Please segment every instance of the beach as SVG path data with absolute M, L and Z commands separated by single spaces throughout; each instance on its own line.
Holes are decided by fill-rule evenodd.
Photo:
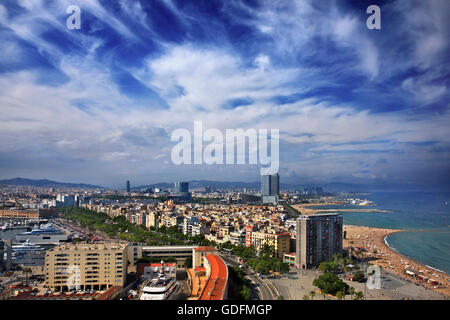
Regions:
M 371 260 L 370 262 L 381 267 L 385 271 L 396 275 L 404 279 L 443 295 L 450 297 L 450 278 L 448 274 L 443 271 L 437 269 L 417 262 L 400 254 L 390 247 L 387 241 L 387 237 L 391 234 L 399 232 L 415 231 L 419 232 L 422 230 L 417 230 L 378 228 L 348 225 L 344 225 L 343 228 L 345 234 L 345 238 L 343 244 L 344 249 L 353 248 L 363 248 L 360 255 Z M 310 203 L 294 205 L 293 207 L 303 215 L 308 215 L 315 214 L 324 210 L 308 208 L 313 206 L 316 207 L 334 205 L 342 205 L 342 202 L 335 201 L 324 203 Z M 339 209 L 332 209 L 328 211 L 339 212 Z
M 364 248 L 360 255 L 374 259 L 370 262 L 381 267 L 385 271 L 389 272 L 429 289 L 446 296 L 450 298 L 450 279 L 449 275 L 436 269 L 419 263 L 400 254 L 389 247 L 387 242 L 386 237 L 394 233 L 408 231 L 406 230 L 384 229 L 359 226 L 344 225 L 343 229 L 345 234 L 345 238 L 343 244 L 344 250 L 350 247 L 357 248 Z

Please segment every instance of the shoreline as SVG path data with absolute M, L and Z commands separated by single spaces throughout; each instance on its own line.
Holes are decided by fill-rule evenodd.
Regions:
M 303 215 L 310 215 L 315 214 L 320 212 L 325 213 L 329 212 L 330 213 L 338 213 L 342 212 L 353 213 L 392 213 L 392 211 L 383 209 L 372 208 L 368 208 L 364 206 L 361 208 L 352 208 L 330 209 L 313 209 L 308 207 L 332 206 L 339 205 L 343 205 L 346 203 L 337 201 L 338 202 L 314 203 L 308 203 L 292 205 L 293 208 L 298 211 Z
M 387 238 L 390 235 L 399 232 L 407 232 L 412 230 L 406 230 L 382 228 L 375 228 L 363 226 L 348 225 L 344 225 L 342 230 L 346 231 L 346 237 L 344 240 L 343 248 L 353 247 L 364 248 L 363 253 L 366 257 L 376 259 L 371 262 L 379 266 L 384 270 L 416 284 L 446 296 L 450 298 L 450 276 L 446 272 L 424 264 L 405 256 L 389 245 Z M 406 270 L 412 275 L 407 274 Z

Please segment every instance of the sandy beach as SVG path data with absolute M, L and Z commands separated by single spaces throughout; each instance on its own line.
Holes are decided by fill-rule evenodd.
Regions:
M 356 208 L 348 209 L 350 208 L 340 209 L 312 209 L 307 207 L 316 206 L 326 206 L 331 205 L 335 206 L 345 204 L 342 202 L 328 202 L 326 203 L 313 203 L 301 204 L 293 205 L 292 207 L 300 212 L 304 215 L 309 215 L 314 214 L 318 212 L 326 213 L 327 212 L 331 213 L 348 212 L 372 213 L 391 213 L 391 211 L 387 210 L 372 208 Z
M 450 276 L 444 272 L 439 271 L 419 263 L 400 254 L 389 247 L 386 242 L 386 237 L 391 234 L 398 232 L 412 231 L 410 230 L 402 230 L 375 228 L 359 226 L 344 225 L 343 229 L 346 234 L 343 244 L 344 249 L 348 249 L 348 247 L 364 248 L 366 250 L 361 252 L 362 257 L 375 258 L 370 262 L 379 266 L 386 271 L 395 274 L 400 277 L 441 294 L 450 297 Z M 293 207 L 303 215 L 307 215 L 314 214 L 322 210 L 307 208 L 313 206 L 339 205 L 343 202 L 330 202 L 326 203 L 311 203 L 294 205 Z M 413 230 L 419 232 L 421 230 Z
M 407 231 L 408 230 L 401 230 L 374 228 L 358 226 L 344 225 L 344 231 L 346 234 L 343 244 L 344 248 L 353 247 L 366 249 L 360 254 L 363 256 L 375 258 L 371 263 L 378 265 L 384 270 L 395 274 L 403 278 L 434 291 L 450 297 L 450 277 L 446 273 L 438 271 L 405 257 L 391 249 L 385 242 L 385 238 L 392 233 Z M 407 270 L 415 275 L 406 273 Z

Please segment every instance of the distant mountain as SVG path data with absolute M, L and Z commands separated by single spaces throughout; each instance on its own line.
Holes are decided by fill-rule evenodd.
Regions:
M 41 179 L 37 180 L 35 179 L 29 179 L 17 177 L 17 178 L 10 179 L 4 180 L 0 180 L 0 185 L 28 186 L 36 187 L 40 187 L 73 188 L 97 189 L 102 189 L 105 188 L 101 186 L 79 183 L 67 183 L 57 182 L 45 179 Z

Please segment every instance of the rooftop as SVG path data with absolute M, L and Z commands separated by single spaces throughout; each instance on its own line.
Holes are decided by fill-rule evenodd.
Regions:
M 217 251 L 217 249 L 213 247 L 203 246 L 204 247 L 199 247 L 195 248 L 195 251 Z
M 219 256 L 215 255 L 207 255 L 206 257 L 211 266 L 211 274 L 209 278 L 205 288 L 200 296 L 200 300 L 223 300 L 224 298 L 228 282 L 228 268 Z

